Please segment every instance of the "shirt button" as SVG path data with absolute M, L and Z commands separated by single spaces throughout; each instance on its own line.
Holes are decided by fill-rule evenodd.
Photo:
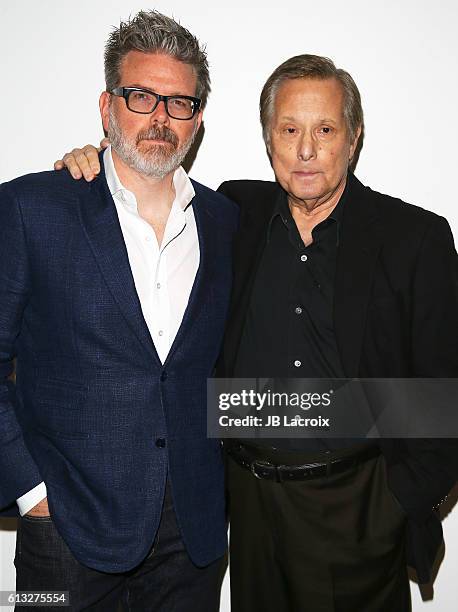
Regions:
M 161 287 L 161 283 L 157 283 L 156 285 L 157 289 L 160 289 Z
M 166 440 L 163 438 L 158 438 L 155 443 L 158 448 L 164 448 L 166 445 Z
M 167 380 L 167 376 L 168 376 L 166 371 L 163 371 L 160 376 L 160 380 L 163 382 Z
M 300 307 L 296 307 L 295 309 L 295 313 L 299 315 L 302 314 L 302 308 Z
M 301 260 L 302 262 L 306 262 L 308 258 L 307 255 L 303 254 L 302 256 L 301 254 Z
M 163 336 L 163 332 L 164 334 L 163 330 L 161 330 L 158 332 L 159 336 Z
M 294 362 L 294 366 L 296 367 L 300 367 L 302 365 L 301 362 L 302 361 L 296 360 Z

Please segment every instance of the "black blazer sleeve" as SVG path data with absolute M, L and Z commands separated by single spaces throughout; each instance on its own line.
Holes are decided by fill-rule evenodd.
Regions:
M 433 221 L 425 234 L 412 281 L 413 304 L 410 335 L 411 340 L 411 359 L 413 370 L 412 376 L 418 378 L 458 378 L 458 277 L 457 257 L 449 225 L 443 217 L 434 216 Z M 433 507 L 445 497 L 458 478 L 458 439 L 412 439 L 403 440 L 407 450 L 401 462 L 390 466 L 389 475 L 390 487 L 408 513 L 420 519 L 428 515 Z M 458 398 L 450 396 L 450 401 L 456 403 Z

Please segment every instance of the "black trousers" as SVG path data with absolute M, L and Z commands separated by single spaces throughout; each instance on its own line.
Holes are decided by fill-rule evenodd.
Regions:
M 147 558 L 136 569 L 120 574 L 108 574 L 85 567 L 76 560 L 55 528 L 51 519 L 26 517 L 20 518 L 17 536 L 15 563 L 17 572 L 16 590 L 70 591 L 70 606 L 62 609 L 74 612 L 85 610 L 92 612 L 195 612 L 218 612 L 220 589 L 225 565 L 221 559 L 204 568 L 198 568 L 191 561 L 184 547 L 178 528 L 169 487 L 167 487 L 160 525 L 154 544 Z M 54 607 L 39 607 L 43 611 L 55 611 Z M 30 610 L 24 606 L 16 606 L 15 610 Z
M 407 612 L 411 610 L 410 591 L 405 558 L 405 514 L 387 487 L 385 462 L 381 455 L 345 472 L 313 480 L 280 483 L 259 479 L 228 457 L 228 480 L 231 524 L 230 533 L 231 612 Z M 317 456 L 268 450 L 252 447 L 258 457 L 276 464 L 299 464 L 317 460 Z M 332 454 L 330 458 L 352 454 L 350 450 Z

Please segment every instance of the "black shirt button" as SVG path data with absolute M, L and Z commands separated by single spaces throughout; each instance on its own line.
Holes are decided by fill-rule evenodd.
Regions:
M 163 371 L 160 376 L 160 379 L 163 383 L 166 379 L 167 381 L 167 372 L 165 371 Z
M 156 441 L 156 446 L 159 448 L 164 448 L 166 445 L 166 440 L 163 438 L 158 438 Z

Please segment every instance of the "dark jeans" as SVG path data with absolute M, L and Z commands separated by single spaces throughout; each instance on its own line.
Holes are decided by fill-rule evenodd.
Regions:
M 219 608 L 219 599 L 221 583 L 225 566 L 221 558 L 204 568 L 198 568 L 191 561 L 184 547 L 178 528 L 169 487 L 167 487 L 160 525 L 154 544 L 147 558 L 136 569 L 120 574 L 108 574 L 85 567 L 76 560 L 55 528 L 51 518 L 22 517 L 19 522 L 15 562 L 17 572 L 16 591 L 30 590 L 70 591 L 70 607 L 61 608 L 72 612 L 85 610 L 96 612 L 216 612 Z M 53 611 L 60 608 L 39 607 L 41 611 Z M 16 606 L 15 610 L 31 610 L 22 606 Z
M 381 455 L 342 473 L 305 481 L 279 482 L 259 479 L 228 457 L 228 479 L 231 523 L 230 566 L 232 612 L 410 612 L 410 593 L 404 549 L 406 516 L 387 486 L 385 461 Z M 318 457 L 286 452 L 262 450 L 258 448 L 258 457 L 276 464 L 298 464 L 311 462 Z M 351 451 L 332 454 L 343 456 Z

